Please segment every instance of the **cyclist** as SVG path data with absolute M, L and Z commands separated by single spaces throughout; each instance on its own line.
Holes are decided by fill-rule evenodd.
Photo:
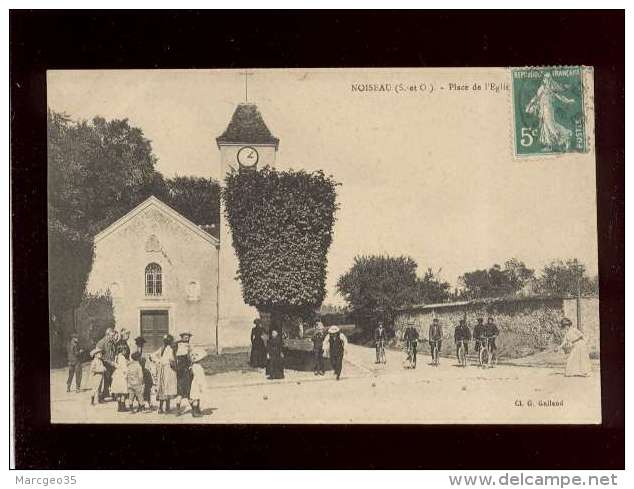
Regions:
M 432 352 L 432 361 L 437 360 L 433 355 L 434 347 L 434 343 L 436 344 L 438 353 L 439 354 L 441 350 L 442 344 L 443 332 L 442 327 L 438 319 L 439 318 L 434 318 L 429 328 L 428 337 L 429 344 Z
M 456 326 L 454 333 L 454 339 L 456 346 L 456 354 L 459 361 L 460 361 L 459 352 L 460 343 L 462 342 L 463 347 L 465 356 L 468 355 L 468 343 L 471 338 L 471 333 L 466 323 L 466 319 L 461 319 L 458 326 Z
M 376 357 L 376 364 L 379 364 L 382 360 L 382 355 L 381 355 L 386 339 L 386 332 L 383 326 L 382 321 L 378 321 L 378 326 L 375 330 L 374 337 L 375 341 Z
M 482 344 L 481 338 L 482 338 L 484 331 L 484 325 L 482 316 L 477 318 L 477 323 L 474 328 L 473 333 L 473 339 L 475 342 L 475 348 L 476 354 L 480 355 L 479 354 Z
M 497 326 L 494 321 L 494 317 L 488 317 L 486 325 L 485 325 L 482 337 L 488 339 L 490 349 L 492 358 L 495 358 L 496 356 L 497 347 L 495 342 L 497 337 L 499 334 L 499 330 Z M 483 341 L 483 347 L 485 344 Z
M 419 338 L 419 334 L 414 326 L 414 322 L 409 322 L 404 334 L 403 338 L 406 345 L 406 349 L 408 353 L 409 367 L 416 369 L 417 344 Z

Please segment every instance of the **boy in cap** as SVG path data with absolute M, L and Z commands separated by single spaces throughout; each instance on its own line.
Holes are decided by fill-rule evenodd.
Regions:
M 95 405 L 95 398 L 97 398 L 98 402 L 101 402 L 100 391 L 103 383 L 104 375 L 106 368 L 102 359 L 102 350 L 97 347 L 90 352 L 90 356 L 93 358 L 90 368 L 90 386 L 92 390 L 91 393 L 91 405 Z

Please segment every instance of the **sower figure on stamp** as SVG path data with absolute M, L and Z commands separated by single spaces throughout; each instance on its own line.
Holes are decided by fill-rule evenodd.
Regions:
M 82 373 L 81 357 L 83 352 L 79 344 L 79 338 L 77 334 L 73 332 L 68 347 L 67 356 L 69 368 L 67 383 L 67 392 L 70 392 L 73 377 L 75 376 L 76 392 L 80 392 Z
M 344 355 L 347 344 L 347 339 L 337 326 L 331 326 L 328 330 L 328 335 L 325 339 L 323 344 L 324 346 L 324 352 L 329 355 L 332 367 L 337 380 L 339 380 L 341 375 Z
M 314 365 L 314 375 L 324 375 L 325 371 L 324 369 L 323 348 L 323 344 L 325 337 L 324 327 L 322 322 L 318 321 L 315 328 L 315 331 L 312 338 L 313 345 Z

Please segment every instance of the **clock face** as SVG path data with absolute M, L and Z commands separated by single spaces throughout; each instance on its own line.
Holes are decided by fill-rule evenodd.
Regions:
M 245 146 L 247 147 L 243 147 L 238 151 L 237 156 L 238 163 L 242 166 L 247 167 L 252 167 L 257 164 L 259 159 L 259 155 L 256 149 L 250 146 Z

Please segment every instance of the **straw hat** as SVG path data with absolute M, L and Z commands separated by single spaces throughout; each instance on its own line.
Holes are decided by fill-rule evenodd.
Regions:
M 193 336 L 191 332 L 187 331 L 184 331 L 179 334 L 179 335 L 181 338 L 185 336 L 191 337 Z
M 341 329 L 337 326 L 333 325 L 328 328 L 328 333 L 333 334 L 338 333 L 340 330 Z
M 192 362 L 197 362 L 201 360 L 207 356 L 207 352 L 201 349 L 196 349 L 192 352 L 191 356 Z
M 560 320 L 561 327 L 568 327 L 572 325 L 572 321 L 566 317 L 565 317 Z
M 94 349 L 90 352 L 90 353 L 91 358 L 95 358 L 93 357 L 98 353 L 104 351 L 100 348 L 98 347 Z

